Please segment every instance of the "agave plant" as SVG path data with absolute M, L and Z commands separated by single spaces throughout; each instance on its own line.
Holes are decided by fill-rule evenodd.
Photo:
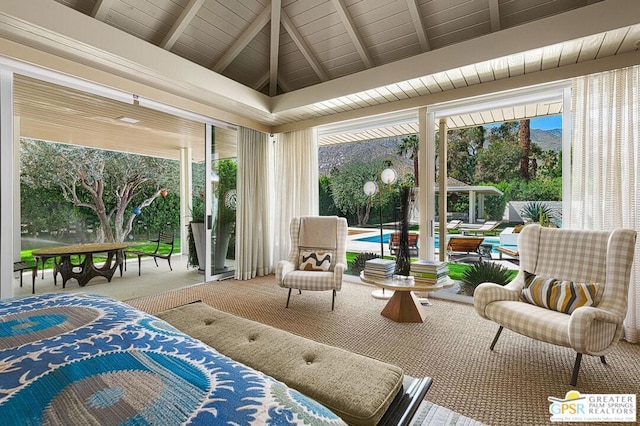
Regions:
M 358 255 L 351 263 L 351 271 L 353 275 L 359 275 L 364 270 L 366 261 L 372 259 L 381 257 L 379 255 L 369 252 L 363 252 Z
M 460 293 L 472 296 L 477 286 L 485 282 L 491 282 L 504 286 L 512 280 L 513 273 L 507 268 L 499 264 L 492 262 L 482 261 L 471 266 L 463 273 L 462 280 L 462 284 L 460 289 Z
M 523 209 L 521 213 L 522 217 L 536 223 L 539 223 L 543 226 L 549 226 L 552 212 L 550 208 L 546 205 L 540 202 L 534 201 L 528 203 Z

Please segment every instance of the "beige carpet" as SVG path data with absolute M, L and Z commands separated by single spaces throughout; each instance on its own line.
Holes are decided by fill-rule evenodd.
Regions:
M 572 350 L 539 342 L 505 330 L 493 352 L 488 348 L 497 329 L 496 325 L 479 317 L 470 305 L 433 299 L 425 322 L 420 324 L 399 324 L 379 315 L 386 302 L 370 297 L 373 287 L 346 282 L 337 296 L 335 311 L 331 311 L 331 292 L 292 292 L 290 308 L 284 308 L 288 291 L 277 286 L 272 276 L 246 281 L 226 281 L 196 285 L 183 289 L 128 301 L 133 306 L 152 313 L 199 299 L 216 308 L 283 329 L 314 340 L 346 349 L 401 366 L 409 376 L 433 376 L 434 382 L 427 395 L 428 401 L 489 425 L 550 425 L 547 396 L 563 397 L 571 388 L 569 381 L 575 355 Z M 597 357 L 584 357 L 576 389 L 583 393 L 637 393 L 640 389 L 640 346 L 622 342 L 607 358 L 608 365 L 602 365 Z

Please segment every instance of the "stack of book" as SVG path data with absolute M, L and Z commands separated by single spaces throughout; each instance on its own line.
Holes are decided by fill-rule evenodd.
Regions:
M 419 260 L 411 264 L 410 271 L 410 275 L 413 276 L 416 283 L 429 284 L 437 285 L 446 282 L 449 271 L 446 262 L 426 260 Z
M 395 269 L 395 260 L 387 260 L 379 258 L 374 259 L 370 259 L 365 262 L 365 267 L 363 272 L 365 277 L 371 279 L 381 279 L 390 278 L 393 276 Z

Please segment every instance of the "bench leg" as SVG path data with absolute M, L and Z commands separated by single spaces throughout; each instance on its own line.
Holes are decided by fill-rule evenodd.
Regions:
M 37 275 L 37 266 L 35 266 L 32 270 L 32 294 L 35 294 L 35 283 Z
M 139 277 L 141 274 L 141 257 L 143 256 L 139 255 L 136 257 L 138 257 L 138 261 L 139 273 Z

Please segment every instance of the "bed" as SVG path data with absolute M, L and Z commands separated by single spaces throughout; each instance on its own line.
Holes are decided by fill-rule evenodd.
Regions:
M 198 424 L 341 425 L 346 423 L 325 407 L 270 377 L 224 356 L 205 344 L 180 332 L 164 321 L 115 300 L 97 295 L 55 293 L 0 300 L 0 413 L 2 424 L 50 424 L 54 425 L 93 424 Z

